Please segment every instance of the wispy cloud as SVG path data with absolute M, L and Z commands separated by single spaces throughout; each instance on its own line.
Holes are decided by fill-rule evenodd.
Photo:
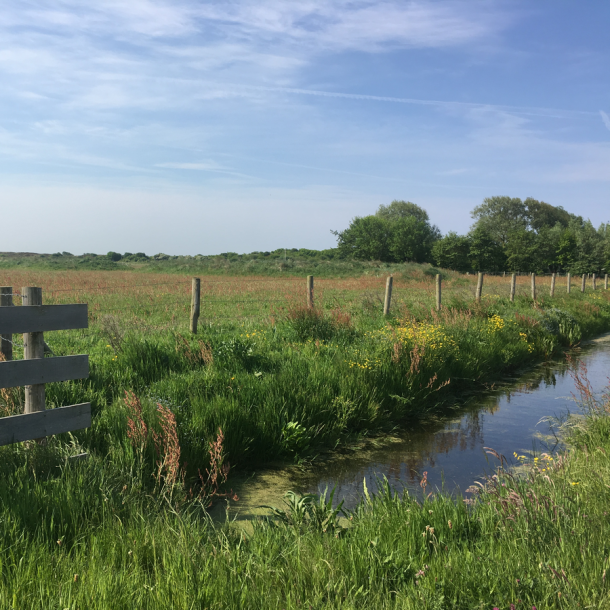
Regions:
M 610 118 L 607 113 L 606 114 L 603 110 L 599 110 L 602 120 L 604 123 L 607 129 L 610 130 Z
M 235 171 L 233 169 L 222 166 L 213 161 L 206 161 L 204 162 L 168 162 L 155 164 L 156 167 L 171 169 L 210 172 L 224 174 L 251 179 L 256 179 L 255 176 L 250 175 Z
M 589 111 L 570 110 L 555 108 L 504 105 L 479 102 L 465 102 L 459 101 L 392 97 L 364 94 L 285 87 L 247 86 L 241 86 L 242 89 L 277 92 L 310 96 L 384 102 L 425 106 L 450 109 L 477 110 L 489 110 L 513 112 L 520 114 L 561 117 L 562 116 L 591 116 L 596 113 Z M 235 86 L 236 90 L 241 87 Z

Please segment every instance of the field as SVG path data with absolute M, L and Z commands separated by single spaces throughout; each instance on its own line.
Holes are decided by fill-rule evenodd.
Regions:
M 251 536 L 229 526 L 214 527 L 207 516 L 209 504 L 230 499 L 231 474 L 278 461 L 307 463 L 311 456 L 457 407 L 464 396 L 483 391 L 505 375 L 610 328 L 609 291 L 580 292 L 578 283 L 567 296 L 564 278 L 559 278 L 554 299 L 549 297 L 549 278 L 537 278 L 538 300 L 529 298 L 529 277 L 520 277 L 515 303 L 508 302 L 509 277 L 486 277 L 481 303 L 474 303 L 475 277 L 444 273 L 442 311 L 434 311 L 434 278 L 429 267 L 412 266 L 395 275 L 391 316 L 382 316 L 385 275 L 315 280 L 315 309 L 306 308 L 305 278 L 203 276 L 199 334 L 188 334 L 191 276 L 127 271 L 38 271 L 34 269 L 4 269 L 0 283 L 7 286 L 42 286 L 45 303 L 89 303 L 90 325 L 88 330 L 48 333 L 44 337 L 55 355 L 90 353 L 90 379 L 47 386 L 47 407 L 91 401 L 94 419 L 91 429 L 53 439 L 44 447 L 33 443 L 1 448 L 0 606 L 10 608 L 321 607 L 483 607 L 536 600 L 537 607 L 573 607 L 591 602 L 588 592 L 606 590 L 600 575 L 591 580 L 608 555 L 592 537 L 592 527 L 608 528 L 596 512 L 606 493 L 582 464 L 578 452 L 552 475 L 562 482 L 545 492 L 544 510 L 527 495 L 526 483 L 506 476 L 507 488 L 530 500 L 503 520 L 500 500 L 485 494 L 476 513 L 442 496 L 421 505 L 386 494 L 360 506 L 346 531 L 335 523 L 331 507 L 294 498 L 293 510 L 272 525 L 259 524 Z M 22 411 L 24 390 L 3 390 L 0 405 L 4 416 Z M 583 548 L 591 548 L 590 566 L 579 554 L 577 542 L 556 546 L 566 526 L 578 531 Z M 595 416 L 580 434 L 600 440 L 606 418 Z M 526 532 L 541 545 L 538 555 L 519 542 Z M 534 566 L 555 553 L 558 562 L 534 575 Z M 577 490 L 568 481 L 574 467 L 583 486 Z M 68 456 L 87 451 L 90 459 L 73 463 Z M 586 502 L 588 519 L 573 507 Z M 21 358 L 20 338 L 15 336 L 15 358 Z M 541 512 L 533 526 L 527 509 Z M 545 486 L 542 475 L 532 485 Z

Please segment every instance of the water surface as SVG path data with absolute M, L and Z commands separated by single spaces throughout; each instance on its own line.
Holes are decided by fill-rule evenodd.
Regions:
M 503 383 L 501 387 L 474 401 L 451 417 L 443 418 L 397 435 L 378 440 L 378 448 L 358 448 L 316 463 L 310 469 L 302 471 L 295 467 L 264 471 L 236 484 L 240 500 L 231 510 L 233 516 L 242 519 L 267 512 L 259 508 L 261 504 L 281 506 L 283 494 L 288 490 L 319 493 L 336 488 L 335 497 L 345 501 L 344 507 L 353 508 L 363 496 L 363 482 L 366 478 L 368 490 L 375 490 L 377 480 L 385 477 L 394 489 L 401 491 L 406 488 L 421 493 L 420 479 L 426 471 L 429 491 L 443 487 L 447 492 L 464 491 L 476 480 L 495 470 L 498 461 L 486 454 L 484 447 L 490 447 L 514 461 L 513 452 L 521 454 L 556 450 L 560 441 L 555 434 L 555 427 L 547 418 L 560 418 L 580 410 L 573 397 L 576 391 L 569 364 L 562 358 L 536 367 L 515 379 Z M 607 385 L 610 372 L 610 336 L 606 335 L 573 352 L 573 357 L 581 360 L 586 366 L 593 391 L 600 394 Z

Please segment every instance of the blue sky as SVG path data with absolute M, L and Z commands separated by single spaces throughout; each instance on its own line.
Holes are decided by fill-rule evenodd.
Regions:
M 368 214 L 395 199 L 410 200 L 424 207 L 441 230 L 468 231 L 471 209 L 489 195 L 531 196 L 591 218 L 596 225 L 610 218 L 610 3 L 539 0 L 535 2 L 347 0 L 230 0 L 199 2 L 188 0 L 99 0 L 95 2 L 25 0 L 5 6 L 0 14 L 0 169 L 3 236 L 0 250 L 79 253 L 108 251 L 183 254 L 254 251 L 288 247 L 326 248 L 336 243 L 330 229 L 344 229 L 354 216 Z

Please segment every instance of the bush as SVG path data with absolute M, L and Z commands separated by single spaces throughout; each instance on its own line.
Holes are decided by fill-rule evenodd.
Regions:
M 558 308 L 553 308 L 544 312 L 541 323 L 544 330 L 552 335 L 557 336 L 562 345 L 569 346 L 576 344 L 582 339 L 582 331 L 580 326 L 571 314 Z

